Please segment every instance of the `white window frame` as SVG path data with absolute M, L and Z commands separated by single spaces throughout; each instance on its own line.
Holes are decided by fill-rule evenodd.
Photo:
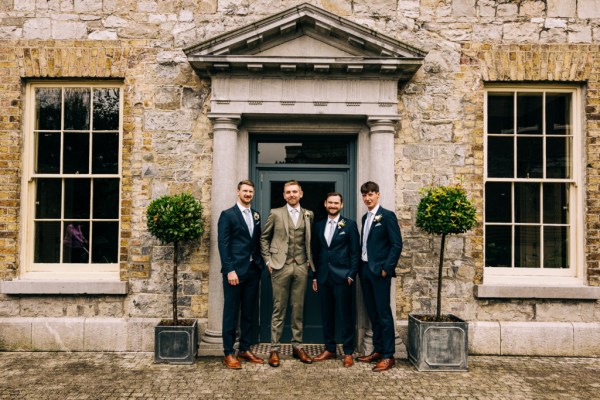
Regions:
M 585 153 L 583 145 L 584 139 L 581 107 L 583 103 L 583 95 L 582 90 L 579 86 L 553 85 L 490 85 L 485 88 L 484 105 L 484 203 L 485 201 L 485 184 L 489 182 L 530 183 L 570 183 L 569 198 L 569 265 L 569 269 L 498 267 L 485 267 L 485 248 L 486 239 L 484 230 L 483 250 L 484 274 L 484 284 L 500 284 L 540 286 L 544 285 L 573 286 L 582 286 L 585 277 L 584 236 L 583 170 Z M 495 92 L 538 93 L 542 92 L 557 93 L 571 93 L 572 97 L 572 151 L 571 178 L 567 179 L 529 178 L 488 178 L 488 94 Z M 514 260 L 514 243 L 511 247 L 513 253 L 510 260 Z M 544 145 L 543 157 L 545 166 L 546 153 Z M 542 120 L 545 125 L 545 106 Z M 510 201 L 514 212 L 514 199 Z M 486 220 L 484 204 L 484 225 Z M 515 120 L 517 110 L 515 102 Z M 514 227 L 514 222 L 509 225 Z M 516 129 L 513 134 L 516 135 Z
M 119 281 L 120 265 L 120 240 L 117 244 L 117 263 L 91 263 L 84 264 L 54 263 L 50 264 L 40 263 L 34 263 L 34 240 L 35 198 L 36 178 L 68 178 L 85 176 L 91 178 L 119 178 L 118 238 L 120 238 L 121 225 L 122 157 L 123 129 L 123 83 L 116 81 L 45 81 L 41 80 L 28 82 L 25 88 L 25 110 L 23 144 L 23 164 L 21 210 L 21 226 L 20 279 L 30 280 L 99 281 Z M 35 169 L 35 148 L 36 144 L 34 135 L 35 93 L 35 88 L 119 88 L 119 123 L 118 166 L 116 174 L 93 174 L 91 170 L 86 174 L 36 174 Z M 89 199 L 93 202 L 93 192 Z

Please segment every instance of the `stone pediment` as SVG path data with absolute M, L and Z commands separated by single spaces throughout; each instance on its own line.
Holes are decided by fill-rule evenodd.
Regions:
M 422 64 L 425 52 L 319 8 L 309 4 L 303 4 L 272 16 L 190 47 L 184 49 L 190 63 L 199 74 L 204 76 L 231 75 L 252 75 L 263 73 L 270 75 L 297 76 L 310 76 L 317 75 L 331 76 L 350 75 L 354 78 L 384 76 L 402 81 L 409 80 Z

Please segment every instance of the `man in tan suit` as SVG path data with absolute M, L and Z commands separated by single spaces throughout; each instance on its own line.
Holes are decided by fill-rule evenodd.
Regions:
M 284 184 L 283 196 L 287 203 L 285 206 L 271 210 L 261 235 L 261 253 L 271 275 L 273 294 L 273 310 L 271 326 L 271 350 L 269 360 L 269 365 L 276 367 L 280 366 L 279 353 L 281 346 L 280 342 L 283 331 L 285 317 L 289 298 L 291 312 L 293 356 L 304 363 L 311 364 L 312 360 L 302 347 L 303 309 L 309 268 L 314 269 L 310 248 L 312 223 L 314 215 L 311 211 L 301 208 L 299 202 L 303 195 L 300 184 L 296 181 L 289 181 Z

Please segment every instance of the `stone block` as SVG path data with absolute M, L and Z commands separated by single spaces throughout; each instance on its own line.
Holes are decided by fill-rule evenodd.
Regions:
M 74 0 L 74 10 L 77 12 L 90 14 L 94 12 L 102 11 L 102 2 L 95 0 Z
M 555 17 L 570 18 L 575 17 L 577 0 L 547 0 L 547 17 Z
M 513 3 L 507 3 L 505 4 L 499 4 L 497 8 L 497 12 L 496 13 L 497 17 L 512 17 L 517 15 L 518 13 L 518 5 Z
M 32 349 L 32 318 L 0 318 L 0 351 L 28 351 Z
M 19 314 L 20 307 L 18 298 L 11 297 L 7 296 L 0 296 L 0 317 L 18 316 Z
M 452 15 L 457 16 L 466 16 L 471 17 L 476 16 L 476 0 L 452 0 Z
M 54 39 L 83 39 L 87 37 L 87 29 L 86 24 L 82 22 L 68 21 L 56 21 L 52 21 L 51 38 Z M 45 37 L 46 40 L 49 37 Z
M 501 331 L 499 322 L 494 322 L 476 321 L 469 324 L 469 332 L 468 336 L 469 344 L 469 354 L 482 355 L 501 355 Z
M 390 15 L 391 13 L 396 11 L 397 5 L 397 0 L 353 0 L 353 7 L 355 14 L 381 15 Z
M 50 18 L 32 18 L 25 21 L 23 25 L 23 39 L 47 39 L 51 37 L 52 30 L 52 26 Z
M 573 330 L 573 324 L 568 322 L 556 323 L 532 322 L 500 322 L 501 330 L 501 355 L 548 356 L 572 356 L 574 347 Z
M 83 336 L 84 330 L 84 318 L 37 318 L 32 320 L 32 349 L 44 351 L 84 351 L 84 340 Z
M 591 19 L 600 18 L 600 0 L 577 0 L 577 9 L 578 17 L 584 19 Z
M 600 357 L 600 323 L 573 323 L 574 335 L 574 356 L 581 357 Z
M 144 130 L 153 131 L 159 130 L 170 131 L 192 131 L 192 124 L 194 120 L 192 113 L 185 110 L 176 112 L 170 111 L 159 111 L 151 110 L 144 113 Z
M 586 25 L 576 25 L 572 24 L 569 26 L 568 37 L 568 43 L 590 43 L 592 40 L 592 34 L 591 27 Z
M 86 318 L 84 324 L 84 338 L 83 347 L 84 351 L 127 351 L 128 335 L 128 326 L 125 319 L 119 318 Z
M 154 327 L 159 323 L 160 319 L 140 318 L 132 318 L 127 320 L 127 351 L 140 352 L 154 352 Z

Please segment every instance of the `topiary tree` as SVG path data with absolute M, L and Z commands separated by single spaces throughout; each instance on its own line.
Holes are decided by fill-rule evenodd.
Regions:
M 466 191 L 458 184 L 455 185 L 435 187 L 431 186 L 421 189 L 420 192 L 423 196 L 418 205 L 416 223 L 418 227 L 431 234 L 441 235 L 441 246 L 438 272 L 437 303 L 436 320 L 440 320 L 441 309 L 442 269 L 444 257 L 444 248 L 446 235 L 463 233 L 472 229 L 476 223 L 476 209 L 466 195 Z
M 200 238 L 203 232 L 202 209 L 201 203 L 188 193 L 182 193 L 176 195 L 159 197 L 151 202 L 146 211 L 148 229 L 151 234 L 165 244 L 173 243 L 174 247 L 173 288 L 172 297 L 173 319 L 174 325 L 178 325 L 177 300 L 177 281 L 178 259 L 177 259 L 180 242 L 184 242 Z

